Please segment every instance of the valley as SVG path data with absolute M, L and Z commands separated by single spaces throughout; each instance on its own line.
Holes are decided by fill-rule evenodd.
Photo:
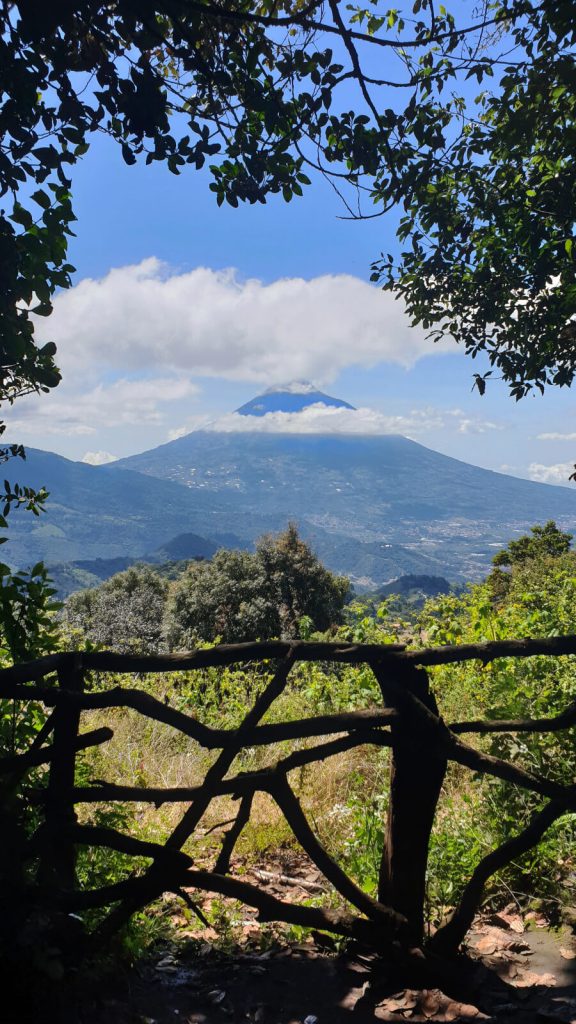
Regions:
M 20 512 L 13 516 L 5 556 L 13 566 L 25 567 L 43 558 L 51 567 L 71 564 L 101 579 L 101 568 L 85 564 L 95 560 L 146 559 L 179 536 L 192 533 L 205 542 L 207 553 L 219 547 L 251 548 L 261 534 L 280 531 L 293 520 L 324 563 L 335 572 L 348 575 L 358 590 L 377 588 L 406 573 L 440 575 L 459 583 L 478 580 L 487 572 L 493 552 L 535 523 L 554 519 L 563 530 L 576 530 L 576 494 L 567 488 L 542 484 L 485 470 L 441 454 L 399 435 L 369 436 L 199 430 L 154 449 L 104 466 L 91 466 L 32 448 L 14 469 L 21 484 L 47 487 L 50 493 L 46 514 L 39 520 Z

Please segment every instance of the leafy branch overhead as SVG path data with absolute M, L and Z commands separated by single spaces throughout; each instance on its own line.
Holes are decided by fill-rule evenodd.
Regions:
M 474 355 L 484 350 L 518 398 L 533 386 L 570 384 L 575 373 L 575 288 L 573 243 L 576 190 L 573 159 L 576 101 L 574 62 L 575 27 L 572 0 L 500 0 L 460 6 L 456 15 L 426 0 L 404 3 L 394 10 L 375 0 L 364 8 L 331 0 L 239 0 L 231 5 L 209 0 L 82 0 L 48 4 L 21 0 L 0 5 L 0 82 L 2 87 L 0 181 L 4 202 L 0 220 L 2 398 L 10 400 L 28 391 L 52 388 L 59 382 L 54 346 L 34 344 L 33 317 L 50 314 L 53 292 L 70 284 L 67 244 L 72 231 L 71 171 L 96 130 L 117 140 L 126 163 L 162 161 L 176 175 L 187 165 L 210 168 L 217 203 L 263 202 L 277 192 L 287 201 L 302 194 L 314 171 L 329 178 L 353 217 L 377 216 L 394 207 L 402 211 L 397 235 L 405 246 L 399 257 L 383 254 L 373 265 L 373 279 L 399 291 L 413 321 L 422 323 L 436 339 L 452 334 Z

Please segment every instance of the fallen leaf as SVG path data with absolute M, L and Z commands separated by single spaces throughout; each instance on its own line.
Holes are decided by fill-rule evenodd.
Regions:
M 540 913 L 533 911 L 528 911 L 525 916 L 525 921 L 529 922 L 538 928 L 547 928 L 548 924 L 547 919 Z
M 511 930 L 521 935 L 525 930 L 524 922 L 520 914 L 503 911 L 492 916 L 492 921 L 500 926 Z
M 437 990 L 423 990 L 418 1003 L 418 1009 L 426 1018 L 430 1018 L 437 1014 L 443 1001 L 442 993 Z
M 260 925 L 255 922 L 251 922 L 243 925 L 242 928 L 242 933 L 244 937 L 249 937 L 260 932 Z
M 550 987 L 556 985 L 557 981 L 556 977 L 549 973 L 540 974 L 530 971 L 520 971 L 513 983 L 516 987 L 523 988 L 537 986 L 543 986 Z
M 533 955 L 533 951 L 529 945 L 529 944 L 522 940 L 512 940 L 507 947 L 507 949 L 515 953 L 519 953 L 523 955 Z
M 226 992 L 223 990 L 213 990 L 207 993 L 208 1000 L 214 1005 L 219 1005 L 225 1000 L 226 996 Z
M 394 1024 L 403 1018 L 397 1016 L 381 1006 L 376 1006 L 374 1009 L 374 1016 L 376 1020 L 383 1021 L 387 1024 Z
M 478 1008 L 471 1004 L 466 1004 L 459 1002 L 449 1002 L 444 1009 L 444 1020 L 449 1021 L 463 1019 L 483 1018 L 485 1016 L 479 1012 Z
M 419 993 L 408 990 L 404 990 L 382 1000 L 377 1004 L 379 1008 L 390 1013 L 403 1013 L 412 1009 L 417 1006 L 419 998 Z
M 173 956 L 167 955 L 155 964 L 156 971 L 168 973 L 174 973 L 178 971 L 178 965 Z
M 496 941 L 491 936 L 487 935 L 481 937 L 478 941 L 474 943 L 475 949 L 480 953 L 486 955 L 493 955 L 499 947 Z
M 493 967 L 502 980 L 509 981 L 515 984 L 514 980 L 518 975 L 519 971 L 516 963 L 508 961 L 504 961 L 504 962 L 497 958 L 495 958 L 492 962 Z

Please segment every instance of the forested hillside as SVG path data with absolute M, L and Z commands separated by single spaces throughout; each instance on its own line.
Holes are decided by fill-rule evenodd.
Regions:
M 177 535 L 196 533 L 198 556 L 221 547 L 251 548 L 261 534 L 283 530 L 291 520 L 331 571 L 347 575 L 359 589 L 375 590 L 403 574 L 435 575 L 463 583 L 484 576 L 494 551 L 535 522 L 553 518 L 569 530 L 576 525 L 576 495 L 565 487 L 554 487 L 484 470 L 442 455 L 402 437 L 383 437 L 262 434 L 227 434 L 200 430 L 159 448 L 105 467 L 93 467 L 32 449 L 19 471 L 23 485 L 44 484 L 51 496 L 42 518 L 15 517 L 6 556 L 12 565 L 25 567 L 42 558 L 51 566 L 74 562 L 76 569 L 97 574 L 104 569 L 86 562 L 119 558 L 157 560 L 157 551 L 173 544 Z

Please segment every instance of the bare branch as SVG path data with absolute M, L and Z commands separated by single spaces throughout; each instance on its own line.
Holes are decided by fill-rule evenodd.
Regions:
M 540 840 L 551 824 L 570 809 L 562 801 L 552 801 L 543 810 L 534 815 L 529 825 L 521 832 L 490 853 L 479 863 L 465 889 L 460 902 L 447 924 L 440 928 L 432 939 L 431 949 L 442 954 L 455 952 L 462 941 L 472 922 L 481 900 L 486 881 L 496 872 L 507 866 L 513 860 L 532 849 Z
M 381 948 L 398 934 L 386 928 L 382 922 L 377 923 L 345 912 L 315 907 L 302 906 L 278 899 L 254 885 L 238 879 L 206 871 L 168 869 L 157 873 L 155 885 L 163 891 L 180 891 L 183 887 L 187 887 L 220 894 L 240 901 L 257 909 L 260 921 L 280 921 L 305 927 L 325 930 Z M 123 900 L 142 906 L 149 902 L 151 887 L 149 879 L 143 876 L 90 891 L 71 893 L 62 893 L 59 898 L 61 907 L 72 911 L 105 906 Z M 100 932 L 94 936 L 93 947 L 101 946 L 108 934 Z
M 214 867 L 214 871 L 219 874 L 228 874 L 230 870 L 230 862 L 234 849 L 243 829 L 247 823 L 249 819 L 251 811 L 253 798 L 254 793 L 248 793 L 242 798 L 237 816 L 231 829 L 225 834 L 220 852 Z
M 475 720 L 451 724 L 450 728 L 453 733 L 458 734 L 471 732 L 475 733 L 526 732 L 557 732 L 576 724 L 576 700 L 565 711 L 554 717 L 545 717 L 537 719 L 497 720 Z
M 22 772 L 34 767 L 49 763 L 52 759 L 54 752 L 54 745 L 49 745 L 21 754 L 0 758 L 0 774 L 11 773 L 15 771 Z M 77 740 L 70 753 L 77 752 L 103 743 L 111 739 L 113 735 L 113 730 L 107 727 L 101 727 L 78 736 Z
M 295 751 L 269 768 L 251 772 L 245 772 L 213 784 L 211 788 L 212 797 L 226 795 L 237 797 L 259 790 L 268 790 L 270 782 L 277 776 L 325 759 L 361 745 L 393 746 L 393 738 L 390 734 L 379 731 L 358 731 L 326 743 Z M 149 802 L 158 807 L 165 803 L 193 801 L 205 794 L 205 783 L 192 787 L 135 787 L 99 781 L 91 786 L 74 788 L 72 795 L 74 803 L 125 802 Z M 35 803 L 42 803 L 45 798 L 45 790 L 29 790 L 29 795 Z
M 392 924 L 397 928 L 403 927 L 407 920 L 391 909 L 381 904 L 359 888 L 329 855 L 311 829 L 299 803 L 285 776 L 279 776 L 270 786 L 269 791 L 283 813 L 295 836 L 306 853 L 340 895 L 372 920 Z

